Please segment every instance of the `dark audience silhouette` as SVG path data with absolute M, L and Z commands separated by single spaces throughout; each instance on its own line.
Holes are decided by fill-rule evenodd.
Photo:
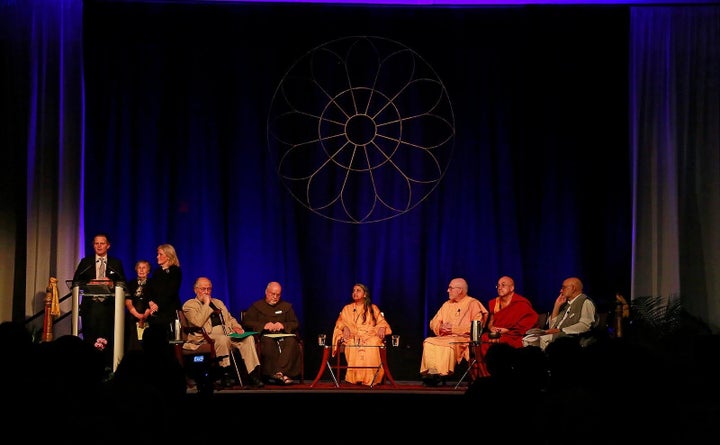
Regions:
M 559 338 L 543 351 L 536 347 L 513 348 L 503 344 L 494 344 L 485 355 L 490 376 L 474 380 L 461 397 L 462 403 L 449 402 L 458 416 L 467 415 L 469 425 L 484 440 L 555 445 L 573 444 L 704 443 L 713 435 L 717 414 L 720 410 L 720 386 L 717 382 L 720 335 L 704 335 L 673 340 L 672 345 L 609 338 L 582 348 L 570 338 Z M 243 401 L 214 394 L 196 398 L 187 393 L 186 377 L 163 330 L 150 327 L 144 333 L 142 349 L 126 353 L 113 375 L 107 376 L 102 353 L 76 336 L 67 335 L 37 345 L 23 323 L 5 322 L 0 324 L 0 341 L 5 345 L 0 375 L 4 384 L 3 399 L 8 414 L 0 421 L 4 431 L 21 433 L 36 441 L 68 439 L 77 444 L 182 442 L 204 438 L 216 442 L 202 427 L 183 428 L 183 418 L 209 409 L 215 423 L 241 421 L 255 426 L 274 425 L 273 407 L 293 405 L 296 396 L 285 392 L 281 398 L 267 394 Z M 303 424 L 316 418 L 316 410 L 305 410 L 292 421 Z M 404 407 L 412 415 L 428 408 L 420 402 Z
M 178 432 L 182 430 L 178 425 L 185 413 L 183 402 L 186 395 L 186 380 L 184 371 L 175 356 L 163 325 L 151 325 L 144 330 L 141 350 L 131 350 L 124 356 L 108 386 L 108 390 L 118 434 L 135 443 L 139 440 L 143 443 L 162 443 L 172 438 L 177 438 Z

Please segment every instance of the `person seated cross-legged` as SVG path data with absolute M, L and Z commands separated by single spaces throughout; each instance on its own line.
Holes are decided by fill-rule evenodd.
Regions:
M 223 371 L 222 382 L 224 386 L 234 386 L 231 351 L 235 350 L 239 351 L 247 371 L 249 386 L 260 387 L 264 386 L 260 376 L 260 363 L 257 353 L 254 337 L 250 335 L 240 339 L 234 339 L 228 335 L 233 333 L 242 334 L 244 330 L 240 323 L 230 314 L 224 303 L 220 300 L 211 296 L 212 284 L 208 278 L 202 276 L 196 280 L 194 285 L 195 297 L 185 302 L 183 306 L 183 311 L 189 323 L 195 326 L 203 328 L 215 342 L 215 349 L 220 366 Z M 195 346 L 199 346 L 204 340 L 200 333 L 190 333 L 183 347 L 191 349 Z

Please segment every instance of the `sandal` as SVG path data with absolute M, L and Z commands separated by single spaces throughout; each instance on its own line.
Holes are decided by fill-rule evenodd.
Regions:
M 282 380 L 284 385 L 290 385 L 294 383 L 294 382 L 290 377 L 286 376 L 283 375 L 283 376 Z
M 273 375 L 273 379 L 275 380 L 277 384 L 284 385 L 286 382 L 287 377 L 282 374 L 282 372 L 278 372 Z

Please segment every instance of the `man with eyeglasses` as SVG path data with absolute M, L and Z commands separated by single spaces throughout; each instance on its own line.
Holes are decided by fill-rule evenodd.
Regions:
M 230 334 L 243 334 L 245 331 L 241 325 L 230 313 L 222 301 L 211 296 L 212 290 L 212 283 L 207 277 L 199 277 L 194 284 L 195 297 L 185 302 L 183 306 L 183 311 L 189 323 L 194 326 L 202 328 L 215 342 L 215 351 L 223 370 L 222 377 L 222 385 L 228 387 L 234 385 L 231 369 L 231 355 L 232 348 L 237 349 L 241 354 L 249 379 L 249 385 L 257 387 L 264 386 L 259 374 L 260 363 L 257 353 L 254 337 L 249 335 L 241 339 L 233 339 Z M 190 333 L 182 348 L 196 349 L 205 341 L 201 333 Z
M 515 282 L 510 276 L 502 276 L 496 285 L 497 296 L 489 301 L 490 314 L 488 320 L 486 332 L 482 333 L 480 346 L 483 358 L 493 343 L 505 343 L 515 348 L 523 347 L 523 337 L 529 329 L 533 328 L 537 322 L 538 315 L 527 298 L 515 292 Z M 489 375 L 483 360 L 479 360 L 481 374 L 485 376 Z
M 532 330 L 523 339 L 524 346 L 538 346 L 544 351 L 548 345 L 559 337 L 568 336 L 577 337 L 582 346 L 592 339 L 587 336 L 598 323 L 596 308 L 593 302 L 583 291 L 583 283 L 578 277 L 571 277 L 564 280 L 559 295 L 554 304 L 549 323 L 550 328 L 543 330 Z
M 444 378 L 454 373 L 455 367 L 464 359 L 470 362 L 470 333 L 472 321 L 480 321 L 484 324 L 488 315 L 488 311 L 479 300 L 468 295 L 468 286 L 466 280 L 462 278 L 453 278 L 447 288 L 448 298 L 430 321 L 429 326 L 435 335 L 424 339 L 420 372 L 425 386 L 436 386 L 442 382 Z
M 290 302 L 282 300 L 282 287 L 279 282 L 274 281 L 267 284 L 264 298 L 257 300 L 248 308 L 242 321 L 246 327 L 256 332 L 261 332 L 260 342 L 261 366 L 263 379 L 267 381 L 282 385 L 294 384 L 293 377 L 302 376 L 302 355 L 298 336 L 296 334 L 299 328 L 299 321 Z

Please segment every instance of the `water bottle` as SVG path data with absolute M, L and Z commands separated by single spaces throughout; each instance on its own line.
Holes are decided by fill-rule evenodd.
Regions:
M 472 322 L 471 320 L 471 325 L 470 334 L 471 342 L 475 343 L 479 343 L 480 341 L 481 329 L 482 325 L 480 320 L 473 320 Z

